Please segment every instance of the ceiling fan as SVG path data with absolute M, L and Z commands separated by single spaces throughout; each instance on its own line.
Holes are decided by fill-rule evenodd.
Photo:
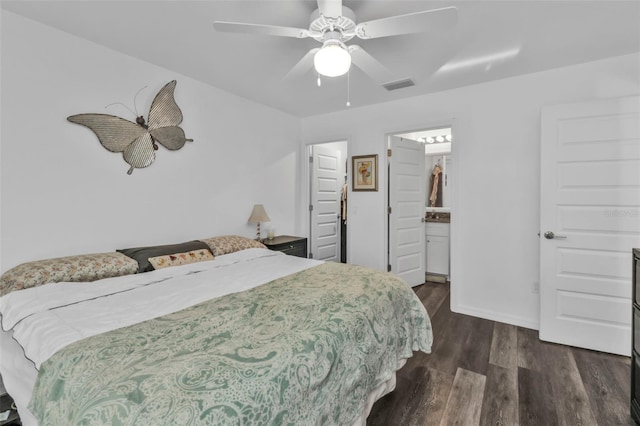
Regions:
M 214 27 L 218 31 L 301 38 L 313 38 L 323 46 L 310 49 L 284 78 L 293 78 L 301 76 L 314 66 L 319 75 L 334 77 L 346 74 L 352 63 L 370 76 L 373 80 L 382 85 L 391 81 L 394 77 L 389 70 L 361 47 L 354 44 L 347 46 L 346 43 L 355 37 L 362 39 L 368 39 L 422 32 L 439 32 L 453 27 L 457 21 L 457 7 L 448 7 L 395 16 L 357 23 L 355 13 L 349 8 L 343 5 L 341 0 L 317 0 L 318 8 L 311 14 L 309 29 L 269 25 L 220 21 L 214 21 Z

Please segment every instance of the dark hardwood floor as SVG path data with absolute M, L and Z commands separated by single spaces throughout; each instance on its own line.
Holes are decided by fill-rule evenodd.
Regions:
M 630 416 L 630 358 L 539 341 L 537 331 L 450 312 L 449 284 L 427 283 L 414 289 L 427 309 L 431 318 L 434 336 L 434 342 L 431 354 L 416 353 L 398 373 L 396 390 L 375 403 L 367 422 L 367 426 L 416 425 L 518 425 L 522 426 L 585 425 L 635 425 Z

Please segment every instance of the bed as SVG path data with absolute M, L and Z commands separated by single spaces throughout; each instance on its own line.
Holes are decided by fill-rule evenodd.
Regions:
M 243 238 L 218 237 L 199 241 L 209 248 L 170 254 L 166 250 L 135 249 L 107 256 L 121 262 L 115 267 L 86 267 L 54 267 L 61 262 L 24 266 L 18 275 L 9 271 L 0 279 L 2 332 L 0 336 L 0 373 L 18 408 L 24 425 L 50 424 L 207 425 L 363 425 L 374 402 L 395 388 L 395 373 L 415 351 L 429 352 L 432 340 L 431 325 L 423 304 L 405 283 L 389 274 L 357 266 L 298 258 L 269 250 L 260 244 Z M 15 279 L 26 274 L 30 279 Z

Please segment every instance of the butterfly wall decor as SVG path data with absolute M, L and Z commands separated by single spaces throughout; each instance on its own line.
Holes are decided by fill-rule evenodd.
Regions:
M 146 124 L 143 116 L 137 117 L 135 123 L 113 115 L 88 113 L 69 116 L 68 121 L 85 126 L 92 130 L 106 149 L 113 152 L 122 152 L 124 159 L 130 166 L 127 174 L 132 174 L 134 168 L 143 168 L 149 166 L 155 159 L 155 152 L 158 148 L 157 142 L 170 150 L 177 150 L 183 147 L 186 141 L 193 141 L 193 139 L 186 139 L 183 129 L 178 126 L 183 121 L 183 115 L 174 98 L 174 92 L 177 81 L 173 80 L 165 85 L 153 99 Z

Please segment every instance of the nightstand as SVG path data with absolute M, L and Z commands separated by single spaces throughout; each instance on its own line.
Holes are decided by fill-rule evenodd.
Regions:
M 8 419 L 4 421 L 0 421 L 0 426 L 17 426 L 21 424 L 17 411 L 12 409 Z M 0 412 L 4 412 L 7 410 L 11 409 L 11 404 L 13 403 L 13 399 L 7 394 L 5 394 L 0 396 Z
M 299 257 L 307 258 L 307 238 L 293 236 L 281 235 L 282 236 L 277 236 L 272 239 L 265 239 L 261 241 L 268 249 Z

